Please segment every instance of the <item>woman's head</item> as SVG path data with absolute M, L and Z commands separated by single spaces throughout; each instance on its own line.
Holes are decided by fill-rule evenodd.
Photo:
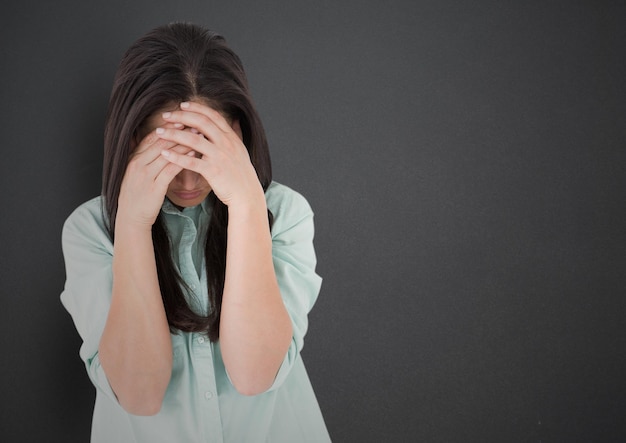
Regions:
M 136 41 L 126 52 L 117 71 L 110 99 L 105 130 L 105 147 L 103 171 L 103 194 L 112 232 L 117 208 L 117 202 L 123 176 L 141 127 L 151 116 L 169 106 L 188 100 L 202 101 L 220 111 L 231 119 L 239 122 L 243 141 L 247 148 L 262 185 L 265 189 L 271 181 L 271 168 L 268 147 L 264 131 L 249 94 L 247 81 L 240 59 L 227 45 L 223 37 L 199 26 L 183 23 L 176 23 L 156 28 Z

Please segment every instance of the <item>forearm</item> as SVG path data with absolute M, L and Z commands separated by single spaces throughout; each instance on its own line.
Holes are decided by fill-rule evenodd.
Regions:
M 160 292 L 150 229 L 128 227 L 118 215 L 114 248 L 113 269 L 113 289 L 110 309 L 99 347 L 99 357 L 110 384 L 120 403 L 128 412 L 140 415 L 152 415 L 158 411 L 171 376 L 172 360 L 171 338 Z
M 272 247 L 265 202 L 263 195 L 253 203 L 237 207 L 229 206 L 228 244 L 226 262 L 226 274 L 220 324 L 220 342 L 225 365 L 231 379 L 239 392 L 249 395 L 261 393 L 270 387 L 285 356 L 291 341 L 292 333 L 291 321 L 281 297 L 272 261 Z

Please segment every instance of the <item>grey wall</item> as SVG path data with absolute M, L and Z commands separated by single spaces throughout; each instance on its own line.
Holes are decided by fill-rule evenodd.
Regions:
M 325 280 L 303 353 L 330 431 L 336 442 L 609 442 L 626 440 L 626 334 L 624 330 L 626 161 L 626 6 L 624 2 L 580 1 L 360 1 L 274 2 L 69 0 L 49 2 L 15 2 L 3 5 L 0 32 L 2 251 L 0 255 L 1 439 L 8 442 L 86 442 L 94 394 L 78 355 L 79 339 L 58 298 L 65 279 L 59 236 L 63 221 L 78 204 L 99 193 L 103 119 L 113 74 L 125 47 L 155 25 L 182 19 L 206 25 L 223 33 L 243 59 L 271 142 L 276 179 L 304 193 L 316 211 L 318 267 Z

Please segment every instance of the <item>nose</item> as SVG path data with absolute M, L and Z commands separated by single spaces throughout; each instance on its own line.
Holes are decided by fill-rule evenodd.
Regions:
M 188 170 L 183 170 L 175 177 L 180 186 L 185 190 L 191 191 L 195 189 L 197 184 L 199 174 L 195 172 Z

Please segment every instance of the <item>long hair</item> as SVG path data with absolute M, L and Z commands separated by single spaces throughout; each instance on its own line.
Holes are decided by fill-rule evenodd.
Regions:
M 269 150 L 264 130 L 251 98 L 241 60 L 227 45 L 223 37 L 199 26 L 183 23 L 174 23 L 156 28 L 135 42 L 125 53 L 115 76 L 106 119 L 104 140 L 103 183 L 103 211 L 108 221 L 108 231 L 113 241 L 120 188 L 133 148 L 132 141 L 142 123 L 150 116 L 163 108 L 166 104 L 202 98 L 231 118 L 239 120 L 243 140 L 264 191 L 272 180 Z M 192 332 L 206 332 L 212 342 L 218 340 L 222 297 L 225 277 L 228 216 L 226 206 L 211 192 L 207 198 L 211 209 L 211 217 L 206 235 L 205 255 L 209 305 L 209 311 L 205 316 L 194 312 L 187 302 L 182 289 L 185 285 L 172 260 L 170 240 L 160 212 L 152 228 L 152 236 L 160 289 L 170 329 Z M 268 212 L 271 224 L 272 215 Z

